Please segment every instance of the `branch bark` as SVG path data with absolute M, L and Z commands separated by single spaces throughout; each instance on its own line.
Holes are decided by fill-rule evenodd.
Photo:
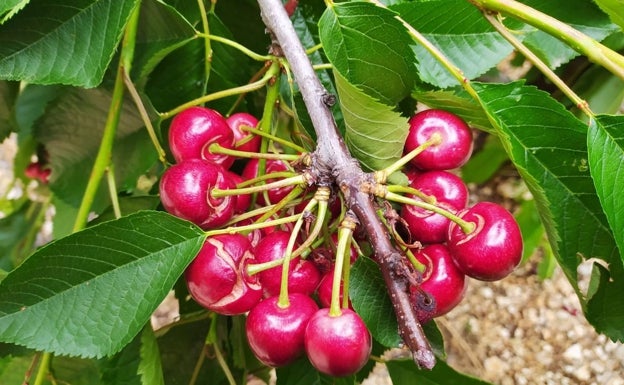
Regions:
M 408 291 L 408 279 L 400 271 L 403 256 L 391 242 L 388 232 L 378 219 L 372 196 L 360 190 L 360 186 L 375 184 L 372 175 L 363 172 L 357 161 L 350 154 L 344 142 L 338 133 L 337 127 L 330 109 L 326 102 L 329 95 L 318 79 L 292 24 L 280 0 L 258 0 L 264 22 L 275 38 L 291 68 L 312 121 L 317 137 L 317 147 L 312 156 L 312 171 L 318 174 L 319 184 L 330 184 L 335 182 L 343 193 L 346 203 L 359 219 L 375 251 L 397 318 L 401 337 L 412 353 L 415 361 L 420 367 L 431 369 L 435 364 L 435 356 L 418 320 L 415 307 L 411 303 Z

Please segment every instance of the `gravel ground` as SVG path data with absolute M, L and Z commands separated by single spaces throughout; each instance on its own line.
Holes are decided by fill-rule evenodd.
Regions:
M 502 281 L 490 283 L 470 280 L 465 300 L 448 315 L 439 319 L 438 323 L 447 343 L 448 361 L 455 369 L 481 377 L 495 384 L 508 385 L 516 384 L 589 385 L 624 385 L 624 345 L 612 342 L 603 336 L 596 333 L 583 317 L 577 297 L 560 270 L 556 270 L 552 278 L 540 283 L 536 277 L 534 260 L 530 262 Z M 12 140 L 7 140 L 0 145 L 0 196 L 5 196 L 11 179 L 12 158 L 15 152 L 15 146 Z M 391 384 L 384 367 L 379 365 L 365 385 Z M 158 312 L 166 318 L 176 313 L 175 304 L 169 301 Z M 581 270 L 581 275 L 589 272 Z

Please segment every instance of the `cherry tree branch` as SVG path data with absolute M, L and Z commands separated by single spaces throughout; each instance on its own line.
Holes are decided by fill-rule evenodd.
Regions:
M 311 64 L 288 16 L 280 0 L 258 0 L 261 10 L 263 21 L 273 35 L 284 56 L 289 63 L 312 121 L 317 137 L 317 147 L 312 156 L 311 171 L 316 174 L 320 185 L 329 185 L 335 182 L 343 193 L 347 205 L 355 214 L 363 227 L 375 251 L 399 324 L 399 332 L 405 343 L 412 352 L 415 362 L 421 367 L 431 369 L 435 364 L 435 356 L 418 320 L 415 307 L 411 303 L 408 291 L 408 278 L 402 272 L 402 255 L 391 242 L 387 231 L 377 216 L 373 200 L 370 194 L 361 190 L 360 186 L 375 184 L 371 174 L 364 173 L 358 163 L 350 154 L 344 142 L 338 133 L 337 127 L 330 108 L 332 99 L 320 82 Z

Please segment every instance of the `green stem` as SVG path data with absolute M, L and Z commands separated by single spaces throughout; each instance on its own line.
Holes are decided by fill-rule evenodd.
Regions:
M 387 187 L 388 191 L 393 192 L 405 193 L 410 194 L 417 197 L 430 204 L 435 205 L 437 201 L 436 197 L 432 195 L 428 195 L 417 189 L 408 186 L 394 185 L 388 185 Z
M 214 188 L 210 193 L 212 197 L 217 198 L 227 196 L 249 194 L 295 185 L 300 185 L 306 183 L 306 179 L 307 179 L 305 175 L 298 175 L 296 176 L 261 185 L 249 187 L 233 189 L 220 189 Z
M 238 184 L 237 183 L 237 188 L 240 188 L 257 184 L 257 183 L 262 182 L 267 180 L 276 179 L 289 178 L 297 175 L 297 173 L 288 171 L 284 171 L 280 172 L 277 172 L 266 174 L 250 179 L 244 181 Z
M 108 168 L 106 173 L 107 177 L 108 186 L 109 192 L 109 196 L 111 200 L 113 209 L 114 215 L 116 219 L 120 218 L 122 216 L 119 203 L 115 178 L 114 168 L 114 164 L 111 163 Z
M 333 69 L 333 65 L 330 63 L 325 63 L 321 64 L 313 65 L 313 69 L 316 71 Z
M 44 352 L 41 357 L 41 362 L 37 372 L 37 375 L 33 384 L 34 385 L 42 385 L 44 381 L 48 375 L 50 371 L 50 363 L 52 354 L 48 352 Z
M 292 253 L 294 258 L 295 257 L 303 253 L 303 251 L 313 244 L 322 230 L 326 215 L 327 214 L 328 202 L 330 191 L 328 187 L 320 187 L 313 199 L 318 202 L 318 208 L 317 215 L 314 227 L 305 241 Z M 305 207 L 301 214 L 303 215 L 305 211 Z
M 230 46 L 238 50 L 249 57 L 253 60 L 260 61 L 270 61 L 274 59 L 274 57 L 269 55 L 262 55 L 255 52 L 242 45 L 235 41 L 219 36 L 212 35 L 207 36 L 207 38 Z M 198 34 L 201 36 L 203 34 Z
M 442 137 L 439 133 L 435 132 L 429 139 L 421 144 L 392 164 L 381 170 L 375 172 L 375 180 L 379 183 L 386 183 L 388 176 L 397 171 L 429 147 L 438 145 L 442 143 Z
M 468 0 L 486 13 L 487 10 L 500 12 L 518 19 L 527 23 L 559 39 L 575 50 L 583 55 L 587 56 L 589 60 L 606 68 L 615 75 L 624 80 L 624 57 L 590 37 L 564 23 L 559 20 L 517 1 L 509 0 Z
M 560 90 L 584 113 L 589 117 L 593 118 L 594 114 L 586 101 L 582 99 L 558 76 L 536 55 L 510 32 L 499 19 L 501 14 L 494 15 L 488 12 L 484 12 L 484 16 L 497 31 L 519 52 L 526 58 L 541 72 Z
M 261 130 L 251 127 L 246 126 L 242 126 L 241 129 L 257 135 L 268 139 L 274 142 L 279 143 L 296 151 L 300 153 L 305 153 L 306 149 L 300 146 L 285 139 L 280 138 L 276 136 Z
M 468 234 L 475 230 L 476 225 L 475 223 L 466 221 L 455 215 L 449 211 L 437 206 L 421 201 L 405 197 L 401 195 L 393 193 L 388 191 L 383 198 L 387 199 L 387 200 L 396 202 L 416 206 L 428 210 L 441 215 L 445 217 L 458 224 L 464 232 L 464 233 Z
M 223 154 L 241 158 L 260 159 L 267 159 L 288 161 L 295 161 L 300 159 L 301 155 L 292 154 L 272 153 L 270 152 L 266 153 L 262 153 L 242 151 L 237 150 L 223 147 L 217 143 L 213 143 L 208 147 L 210 154 Z
M 169 111 L 158 114 L 164 120 L 169 118 L 190 107 L 200 105 L 205 103 L 211 101 L 230 96 L 255 91 L 260 89 L 266 85 L 269 81 L 271 79 L 279 73 L 279 66 L 270 66 L 270 68 L 260 80 L 245 85 L 215 92 L 195 99 L 181 105 Z
M 213 51 L 212 51 L 210 39 L 210 32 L 208 18 L 206 10 L 204 4 L 204 0 L 197 0 L 198 6 L 200 13 L 201 18 L 202 26 L 204 33 L 200 35 L 204 38 L 205 57 L 204 66 L 204 77 L 203 88 L 205 94 L 210 76 L 211 68 L 211 64 Z
M 335 317 L 342 315 L 340 297 L 340 289 L 344 267 L 346 264 L 345 254 L 350 242 L 353 230 L 350 226 L 341 226 L 338 233 L 338 240 L 332 286 L 332 290 L 329 314 L 330 316 Z M 343 288 L 345 292 L 343 296 L 348 297 L 346 292 L 347 288 Z
M 231 227 L 206 231 L 205 233 L 207 237 L 224 234 L 242 233 L 249 232 L 254 230 L 272 226 L 275 226 L 287 223 L 293 222 L 299 219 L 300 214 L 296 214 L 294 215 L 280 218 L 273 220 L 253 223 L 253 224 L 241 226 Z
M 76 217 L 73 229 L 74 232 L 83 229 L 86 225 L 91 208 L 103 177 L 111 161 L 113 145 L 118 126 L 123 101 L 124 87 L 124 75 L 129 69 L 124 66 L 131 66 L 136 38 L 136 31 L 140 10 L 140 2 L 138 2 L 133 12 L 126 28 L 122 46 L 121 56 L 117 71 L 111 103 L 101 142 L 87 185 L 83 198 Z

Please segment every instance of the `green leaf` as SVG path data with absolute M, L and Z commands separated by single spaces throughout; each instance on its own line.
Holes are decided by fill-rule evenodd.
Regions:
M 590 122 L 588 140 L 589 165 L 599 199 L 621 254 L 619 255 L 624 256 L 624 203 L 619 195 L 624 188 L 624 116 L 617 116 L 599 115 Z
M 526 0 L 522 2 L 565 23 L 587 35 L 599 41 L 619 29 L 616 25 L 612 24 L 608 17 L 591 1 L 581 0 L 568 0 L 564 3 L 556 1 Z M 579 55 L 576 51 L 566 44 L 544 32 L 532 28 L 525 30 L 527 36 L 523 42 L 536 54 L 552 68 L 556 68 L 566 63 L 571 59 Z
M 26 6 L 31 0 L 5 0 L 0 3 L 0 26 L 16 14 Z
M 18 209 L 5 217 L 0 219 L 0 268 L 9 271 L 21 263 L 33 250 L 35 246 L 36 234 L 40 229 L 42 225 L 42 218 L 48 206 L 40 202 L 35 202 L 28 200 L 20 205 Z
M 434 45 L 456 66 L 461 69 L 465 76 L 469 79 L 473 79 L 494 67 L 512 52 L 513 48 L 483 17 L 480 11 L 468 1 L 444 0 L 420 0 L 401 4 L 390 7 L 395 11 L 407 22 L 422 34 L 424 38 Z M 421 44 L 412 46 L 418 61 L 417 65 L 420 77 L 423 81 L 441 88 L 457 85 L 457 81 Z
M 138 333 L 198 251 L 204 239 L 204 233 L 195 226 L 162 212 L 145 211 L 89 228 L 56 241 L 38 250 L 0 283 L 0 340 L 62 355 L 99 357 L 117 352 Z
M 52 1 L 33 1 L 24 9 L 0 28 L 0 79 L 23 80 L 30 83 L 47 84 L 66 84 L 84 87 L 93 87 L 99 84 L 120 40 L 126 23 L 137 1 L 97 0 L 81 0 L 65 1 L 56 0 Z
M 465 183 L 472 183 L 481 184 L 486 182 L 492 178 L 503 164 L 510 160 L 501 142 L 496 135 L 488 135 L 482 148 L 471 156 L 470 160 L 461 168 L 461 176 Z
M 101 385 L 100 376 L 100 369 L 98 361 L 93 359 L 83 359 L 74 357 L 58 356 L 53 356 L 51 362 L 51 372 L 54 373 L 54 378 L 58 384 L 85 385 Z
M 611 19 L 613 23 L 618 24 L 620 28 L 624 29 L 624 0 L 595 0 L 596 4 L 606 13 L 608 14 Z
M 599 287 L 595 293 L 588 293 L 591 297 L 588 302 L 585 313 L 587 319 L 595 328 L 598 332 L 606 335 L 614 341 L 624 342 L 624 302 L 622 299 L 622 292 L 624 292 L 624 269 L 622 265 L 612 264 L 607 268 L 598 263 L 594 263 L 590 285 L 590 287 Z
M 393 385 L 411 385 L 415 384 L 438 385 L 458 384 L 465 385 L 488 385 L 489 383 L 467 375 L 458 372 L 451 367 L 444 361 L 439 360 L 432 370 L 423 370 L 418 368 L 413 361 L 388 361 L 386 364 Z
M 22 384 L 24 381 L 24 375 L 32 363 L 33 357 L 31 356 L 15 356 L 8 355 L 0 358 L 0 383 L 5 384 Z
M 141 377 L 141 385 L 164 385 L 164 380 L 160 355 L 156 338 L 151 326 L 148 324 L 143 330 L 141 334 L 141 338 L 140 361 L 138 369 L 138 373 Z
M 350 3 L 335 3 L 326 10 L 319 21 L 319 32 L 324 51 L 336 72 L 338 72 L 352 84 L 374 99 L 382 103 L 393 106 L 408 95 L 414 84 L 416 73 L 414 65 L 415 58 L 411 46 L 412 42 L 403 25 L 395 18 L 393 12 L 366 2 L 352 2 Z
M 149 74 L 164 57 L 196 36 L 193 26 L 174 8 L 158 0 L 142 1 L 136 39 L 135 54 L 132 69 L 133 78 L 139 81 Z
M 82 89 L 66 87 L 53 102 L 49 104 L 43 116 L 35 122 L 35 137 L 44 144 L 48 152 L 52 169 L 50 180 L 50 186 L 57 195 L 71 205 L 78 207 L 82 199 L 102 137 L 112 97 L 111 92 L 103 88 L 89 89 Z M 150 168 L 157 161 L 157 155 L 136 108 L 130 99 L 126 99 L 121 108 L 121 115 L 114 145 L 112 162 L 115 166 L 115 178 L 119 191 L 126 191 L 134 189 L 138 177 Z M 94 203 L 93 211 L 99 212 L 110 203 L 106 184 L 102 182 Z
M 355 376 L 339 377 L 331 377 L 321 373 L 314 368 L 308 360 L 307 358 L 302 358 L 287 366 L 276 369 L 277 380 L 276 385 L 355 385 Z
M 370 170 L 380 170 L 398 160 L 403 155 L 403 147 L 409 128 L 406 118 L 393 111 L 390 107 L 378 102 L 351 84 L 336 71 L 335 77 L 341 108 L 346 126 L 345 141 L 352 155 L 360 161 L 364 167 Z
M 432 108 L 440 108 L 455 113 L 464 119 L 471 127 L 480 129 L 489 132 L 493 132 L 492 126 L 482 108 L 471 99 L 469 99 L 464 91 L 459 88 L 454 90 L 434 91 L 413 91 L 412 96 L 418 101 Z
M 397 347 L 403 342 L 398 333 L 398 325 L 392 304 L 387 292 L 385 282 L 376 263 L 369 259 L 360 257 L 352 267 L 349 288 L 349 294 L 354 308 L 362 318 L 366 324 L 372 335 L 378 342 L 387 347 Z
M 13 121 L 13 111 L 15 102 L 19 89 L 19 83 L 16 82 L 0 81 L 0 144 L 15 129 Z
M 160 200 L 159 196 L 153 196 L 131 196 L 119 197 L 118 201 L 121 214 L 124 216 L 143 210 L 156 210 L 160 204 Z M 89 222 L 90 226 L 114 219 L 116 218 L 113 207 L 111 205 L 96 218 Z

